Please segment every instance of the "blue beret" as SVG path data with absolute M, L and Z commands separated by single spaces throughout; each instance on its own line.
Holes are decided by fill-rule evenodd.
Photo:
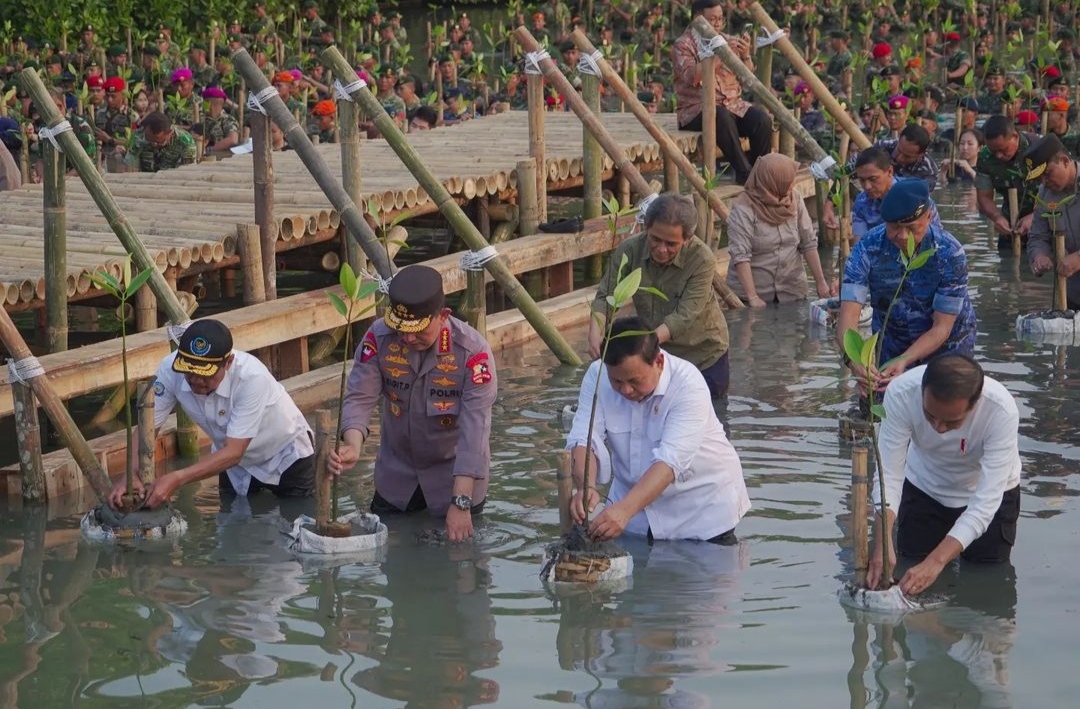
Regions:
M 893 223 L 909 223 L 920 217 L 929 209 L 931 202 L 929 194 L 929 187 L 926 181 L 921 179 L 913 179 L 894 182 L 892 187 L 885 195 L 880 206 L 880 215 L 883 221 Z

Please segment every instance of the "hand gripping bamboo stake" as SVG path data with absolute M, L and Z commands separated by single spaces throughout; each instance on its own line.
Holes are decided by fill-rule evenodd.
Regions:
M 549 56 L 533 55 L 538 57 L 538 63 L 542 72 L 555 86 L 584 125 L 590 131 L 613 161 L 620 176 L 625 178 L 633 190 L 643 197 L 655 193 L 653 189 L 604 126 L 599 116 L 592 111 Z M 527 52 L 533 53 L 541 50 L 540 45 L 523 25 L 514 30 L 514 35 Z M 722 279 L 714 278 L 714 286 L 730 307 L 740 309 L 743 305 Z M 726 219 L 728 211 L 716 195 L 706 189 L 703 193 L 716 212 Z M 631 106 L 635 103 L 645 112 L 639 101 L 632 94 L 624 97 L 624 103 Z M 704 188 L 704 183 L 691 165 L 690 170 Z M 676 145 L 674 152 L 688 162 Z M 607 71 L 614 72 L 611 67 L 607 64 Z M 664 142 L 657 138 L 663 150 Z M 714 200 L 719 206 L 714 206 Z
M 394 267 L 359 207 L 353 200 L 283 101 L 275 92 L 267 91 L 271 84 L 245 49 L 241 48 L 232 54 L 233 63 L 238 73 L 242 75 L 250 89 L 252 96 L 258 96 L 261 106 L 282 131 L 290 147 L 294 150 L 329 201 L 338 212 L 349 233 L 358 243 L 382 279 L 389 279 L 394 271 Z M 334 69 L 335 75 L 342 77 L 356 74 L 343 74 Z
M 475 252 L 490 246 L 443 185 L 434 175 L 400 130 L 392 118 L 387 114 L 366 84 L 362 82 L 335 47 L 329 47 L 321 55 L 324 62 L 337 76 L 351 79 L 348 93 L 373 120 L 388 144 L 418 181 L 469 248 Z M 580 364 L 580 358 L 559 332 L 546 318 L 541 310 L 502 260 L 493 257 L 483 265 L 522 314 L 562 363 Z
M 111 490 L 110 481 L 104 470 L 59 397 L 49 384 L 43 369 L 34 357 L 6 310 L 0 308 L 0 338 L 10 354 L 15 358 L 16 366 L 23 370 L 22 376 L 55 426 L 64 444 L 69 450 L 99 499 L 104 504 Z M 83 153 L 88 163 L 90 158 Z
M 784 33 L 775 43 L 802 79 L 806 81 L 824 107 L 850 136 L 860 150 L 871 146 L 871 141 L 862 132 L 806 61 Z M 770 36 L 776 36 L 781 30 L 759 3 L 755 2 L 749 7 L 755 19 Z
M 814 172 L 817 179 L 826 179 L 833 162 L 830 156 L 816 141 L 795 116 L 768 87 L 763 84 L 758 78 L 729 47 L 725 42 L 713 39 L 720 37 L 703 17 L 698 16 L 692 23 L 692 27 L 697 34 L 710 43 L 714 53 L 736 76 L 744 87 L 750 90 L 761 103 L 775 116 L 782 126 L 794 139 L 797 144 L 809 153 L 814 162 Z

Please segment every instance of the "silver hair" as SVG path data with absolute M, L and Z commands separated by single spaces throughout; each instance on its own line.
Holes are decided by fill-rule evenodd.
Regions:
M 691 197 L 672 192 L 668 192 L 659 195 L 651 204 L 645 217 L 645 225 L 647 229 L 657 222 L 667 225 L 678 225 L 682 227 L 684 240 L 688 240 L 695 235 L 697 224 L 697 210 Z

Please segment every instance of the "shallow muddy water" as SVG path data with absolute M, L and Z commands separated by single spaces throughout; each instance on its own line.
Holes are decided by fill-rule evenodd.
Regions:
M 351 706 L 376 707 L 549 707 L 560 704 L 594 707 L 1070 707 L 1080 686 L 1073 665 L 1080 573 L 1070 567 L 1078 540 L 1078 351 L 1018 343 L 1011 326 L 1016 314 L 1048 307 L 1051 283 L 1015 273 L 1010 255 L 1001 260 L 974 214 L 973 195 L 947 191 L 938 195 L 944 221 L 968 246 L 974 296 L 980 319 L 979 352 L 988 370 L 1015 394 L 1022 410 L 1023 513 L 1012 566 L 948 570 L 934 589 L 950 598 L 946 607 L 900 619 L 867 618 L 842 609 L 834 596 L 852 560 L 844 544 L 849 450 L 838 440 L 836 419 L 852 395 L 830 335 L 808 324 L 804 305 L 730 314 L 733 384 L 726 415 L 745 470 L 754 508 L 738 529 L 741 544 L 727 549 L 706 544 L 626 542 L 637 562 L 632 587 L 622 592 L 549 597 L 537 578 L 543 546 L 557 535 L 553 451 L 562 445 L 560 411 L 575 400 L 579 371 L 561 366 L 536 348 L 502 357 L 493 439 L 492 493 L 474 544 L 440 546 L 417 541 L 430 519 L 394 522 L 383 562 L 340 566 L 296 560 L 285 549 L 280 520 L 298 513 L 261 497 L 222 508 L 213 485 L 184 493 L 178 502 L 192 527 L 179 542 L 112 549 L 78 543 L 77 517 L 46 518 L 45 512 L 4 508 L 0 536 L 0 707 Z M 356 474 L 349 480 L 347 508 L 366 501 L 370 493 Z

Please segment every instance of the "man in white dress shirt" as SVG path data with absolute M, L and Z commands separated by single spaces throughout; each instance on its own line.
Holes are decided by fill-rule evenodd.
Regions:
M 582 500 L 583 478 L 590 414 L 596 386 L 600 386 L 593 433 L 587 505 L 593 510 L 601 499 L 594 484 L 612 478 L 608 497 L 611 503 L 591 520 L 588 532 L 596 540 L 612 539 L 626 533 L 654 539 L 691 539 L 726 544 L 736 544 L 735 527 L 750 507 L 739 459 L 714 411 L 709 390 L 701 373 L 693 364 L 661 350 L 655 334 L 647 330 L 636 316 L 615 321 L 603 360 L 592 363 L 584 378 L 577 410 L 567 444 L 573 458 L 574 493 L 570 513 L 579 524 L 585 518 Z
M 148 508 L 155 508 L 170 500 L 179 486 L 218 475 L 221 491 L 243 496 L 265 489 L 280 497 L 309 497 L 314 493 L 314 458 L 313 433 L 300 411 L 284 388 L 255 356 L 234 349 L 231 333 L 223 323 L 209 318 L 192 322 L 181 337 L 177 351 L 164 357 L 157 371 L 155 385 L 155 432 L 178 404 L 212 438 L 212 452 L 188 466 L 158 477 L 146 490 L 135 480 Z M 115 485 L 108 502 L 115 508 L 121 507 L 125 486 L 122 480 Z
M 886 532 L 890 537 L 896 524 L 896 549 L 901 556 L 923 559 L 900 578 L 903 593 L 920 593 L 934 583 L 944 567 L 959 556 L 974 562 L 998 563 L 1008 561 L 1015 539 L 1020 506 L 1020 459 L 1018 449 L 1018 409 L 1010 393 L 998 382 L 985 376 L 979 364 L 966 354 L 948 353 L 933 358 L 928 364 L 907 371 L 892 382 L 884 395 L 885 419 L 881 426 L 879 441 L 887 497 Z M 883 566 L 880 543 L 874 543 L 867 582 L 869 588 L 878 588 Z M 880 509 L 880 490 L 875 483 L 874 498 Z M 880 515 L 874 529 L 880 532 Z

